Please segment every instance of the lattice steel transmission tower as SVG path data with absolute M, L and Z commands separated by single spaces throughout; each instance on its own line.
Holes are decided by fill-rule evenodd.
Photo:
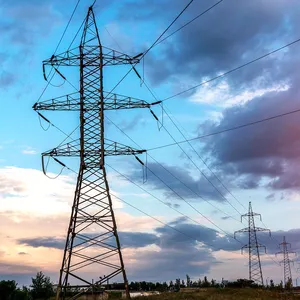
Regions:
M 77 182 L 60 273 L 57 294 L 57 299 L 65 299 L 70 291 L 75 291 L 79 292 L 71 299 L 75 299 L 81 294 L 95 291 L 117 275 L 122 275 L 128 298 L 129 296 L 128 285 L 111 197 L 108 184 L 105 167 L 105 156 L 124 155 L 134 155 L 141 154 L 145 150 L 137 150 L 105 138 L 104 133 L 104 110 L 114 110 L 140 108 L 147 108 L 160 102 L 150 104 L 143 100 L 109 93 L 103 91 L 103 68 L 107 66 L 114 66 L 124 64 L 134 65 L 139 62 L 142 54 L 133 57 L 102 46 L 100 40 L 94 14 L 91 6 L 85 19 L 80 45 L 61 54 L 55 55 L 43 62 L 43 67 L 50 66 L 63 77 L 57 68 L 61 66 L 68 66 L 79 67 L 80 73 L 80 83 L 79 92 L 49 100 L 38 102 L 32 107 L 37 111 L 49 110 L 72 111 L 80 111 L 80 139 L 59 146 L 42 154 L 42 158 L 48 155 L 64 166 L 64 164 L 55 157 L 61 156 L 65 157 L 76 156 L 80 157 L 80 164 Z M 95 266 L 98 276 L 95 281 L 88 276 L 91 270 L 95 271 Z
M 251 202 L 249 202 L 249 208 L 248 213 L 241 216 L 241 220 L 243 217 L 248 218 L 248 227 L 237 231 L 233 234 L 235 238 L 236 233 L 243 233 L 248 232 L 248 244 L 244 245 L 241 250 L 248 249 L 249 257 L 249 280 L 251 280 L 255 283 L 260 285 L 264 285 L 262 270 L 261 266 L 259 248 L 264 248 L 266 253 L 266 247 L 258 242 L 257 237 L 257 232 L 266 231 L 271 235 L 270 229 L 261 228 L 255 226 L 255 222 L 254 217 L 259 216 L 261 221 L 261 215 L 253 212 Z
M 293 253 L 294 254 L 296 253 L 292 251 L 289 251 L 287 246 L 288 244 L 291 249 L 291 244 L 286 242 L 285 235 L 283 238 L 283 242 L 278 245 L 281 246 L 282 246 L 282 251 L 276 253 L 276 257 L 278 254 L 282 254 L 283 256 L 283 260 L 279 263 L 283 263 L 284 269 L 284 286 L 287 287 L 288 287 L 288 283 L 290 283 L 290 287 L 292 287 L 292 275 L 291 270 L 290 263 L 294 263 L 291 259 L 290 261 L 289 254 Z

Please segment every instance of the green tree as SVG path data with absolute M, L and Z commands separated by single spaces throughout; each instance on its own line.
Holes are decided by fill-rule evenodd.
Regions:
M 210 282 L 208 281 L 206 276 L 205 275 L 203 282 L 202 283 L 202 287 L 209 287 L 210 286 Z
M 50 297 L 54 295 L 53 286 L 51 282 L 49 277 L 45 276 L 42 272 L 38 272 L 35 278 L 32 278 L 31 293 L 32 298 L 35 299 L 41 299 L 46 300 L 50 298 Z
M 4 281 L 0 281 L 0 294 L 1 300 L 13 300 L 14 294 L 16 292 L 17 288 L 17 283 L 13 280 L 2 280 Z
M 285 285 L 286 290 L 287 289 L 291 289 L 292 287 L 292 279 L 290 278 L 288 278 L 288 280 Z
M 191 286 L 191 280 L 189 275 L 187 273 L 186 276 L 186 286 L 189 287 Z
M 201 287 L 202 283 L 201 279 L 199 277 L 198 283 L 198 287 Z
M 15 291 L 13 299 L 16 300 L 29 300 L 30 298 L 30 296 L 29 289 L 23 286 L 23 288 L 22 289 L 18 289 Z

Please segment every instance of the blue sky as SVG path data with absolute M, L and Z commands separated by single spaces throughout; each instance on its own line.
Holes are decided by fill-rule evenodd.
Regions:
M 107 163 L 157 197 L 196 221 L 197 225 L 169 208 L 126 180 L 111 168 L 107 167 L 112 192 L 145 212 L 194 236 L 205 245 L 199 250 L 194 240 L 189 242 L 166 230 L 163 225 L 115 199 L 114 203 L 120 232 L 127 244 L 124 254 L 130 280 L 171 280 L 189 273 L 194 279 L 206 275 L 217 279 L 226 278 L 247 277 L 247 256 L 241 255 L 236 242 L 218 238 L 217 228 L 184 202 L 189 202 L 207 218 L 231 234 L 246 225 L 224 216 L 224 212 L 238 220 L 252 201 L 254 211 L 262 214 L 264 223 L 257 222 L 257 226 L 270 228 L 274 233 L 275 239 L 262 238 L 271 256 L 278 250 L 276 244 L 285 234 L 295 250 L 300 246 L 297 239 L 299 207 L 299 150 L 298 133 L 300 125 L 296 114 L 265 123 L 191 142 L 197 153 L 187 144 L 181 144 L 186 154 L 177 146 L 149 151 L 148 166 L 181 196 L 175 195 L 149 172 L 147 182 L 143 184 L 142 167 L 133 157 L 107 158 Z M 77 1 L 10 1 L 0 0 L 1 30 L 0 73 L 1 119 L 0 166 L 0 234 L 3 242 L 0 246 L 0 272 L 3 278 L 16 278 L 22 283 L 27 283 L 37 270 L 43 270 L 56 282 L 62 254 L 61 241 L 65 235 L 76 176 L 67 169 L 54 181 L 42 175 L 40 153 L 56 146 L 66 137 L 53 126 L 47 132 L 41 128 L 37 114 L 31 109 L 46 85 L 42 72 L 42 61 L 51 57 Z M 298 38 L 299 6 L 298 1 L 268 0 L 249 3 L 225 0 L 213 9 L 151 50 L 137 68 L 159 99 L 164 99 L 208 79 L 218 75 Z M 297 108 L 300 94 L 297 70 L 299 44 L 288 48 L 217 80 L 164 102 L 164 107 L 188 139 L 189 138 L 260 119 Z M 169 24 L 183 7 L 182 0 L 97 1 L 94 8 L 102 44 L 132 56 L 146 50 Z M 158 125 L 147 108 L 129 111 L 107 112 L 107 116 L 144 149 L 174 142 L 163 128 L 158 131 Z M 153 102 L 153 97 L 132 71 L 115 92 Z M 78 113 L 62 112 L 44 112 L 45 116 L 59 128 L 68 133 L 78 125 Z M 87 12 L 89 1 L 81 2 L 57 53 L 63 52 L 69 45 Z M 172 32 L 216 2 L 208 0 L 194 2 L 168 32 Z M 130 68 L 130 66 L 105 68 L 104 90 L 109 91 Z M 111 122 L 106 122 L 105 137 L 136 148 L 135 144 L 125 136 Z M 277 281 L 281 280 L 281 269 L 267 256 L 262 256 L 265 275 Z M 46 100 L 75 91 L 66 81 L 61 87 L 49 86 L 42 98 Z M 61 68 L 62 72 L 73 85 L 78 86 L 78 70 L 74 68 Z M 178 142 L 184 139 L 164 113 L 164 126 Z M 199 154 L 238 200 L 234 199 L 199 158 Z M 53 177 L 61 169 L 52 161 L 48 167 Z M 150 155 L 184 183 L 188 189 L 161 167 Z M 70 168 L 77 170 L 78 161 L 64 160 Z M 63 83 L 61 77 L 55 76 L 52 83 L 59 86 Z M 161 120 L 162 109 L 157 106 L 152 109 Z M 221 197 L 203 175 L 210 179 L 223 196 Z M 173 267 L 179 258 L 183 262 L 179 267 Z M 48 239 L 51 245 L 38 243 Z M 182 243 L 182 252 L 178 250 L 177 243 Z M 47 251 L 51 251 L 51 257 L 44 258 Z M 214 240 L 214 249 L 207 246 Z M 140 233 L 130 236 L 127 232 Z M 49 125 L 41 120 L 44 127 Z

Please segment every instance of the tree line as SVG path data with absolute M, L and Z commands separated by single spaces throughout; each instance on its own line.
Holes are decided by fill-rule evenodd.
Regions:
M 0 281 L 0 300 L 27 300 L 44 299 L 48 299 L 54 295 L 54 289 L 53 285 L 50 280 L 50 277 L 45 276 L 42 272 L 38 272 L 36 277 L 32 278 L 32 282 L 29 288 L 24 285 L 21 289 L 18 285 L 15 280 L 4 280 Z
M 183 288 L 229 288 L 255 288 L 262 287 L 247 279 L 239 279 L 235 281 L 222 281 L 218 283 L 213 279 L 209 280 L 205 275 L 203 279 L 191 280 L 190 276 L 187 274 L 185 279 L 178 278 L 174 281 L 166 282 L 155 282 L 157 283 L 142 281 L 137 281 L 129 283 L 129 289 L 131 292 L 138 291 L 151 291 L 168 292 L 166 291 L 177 292 Z M 38 299 L 42 300 L 46 300 L 55 295 L 55 289 L 53 284 L 50 280 L 50 277 L 45 276 L 42 272 L 38 272 L 36 276 L 32 280 L 30 287 L 24 287 L 20 288 L 15 280 L 4 280 L 0 281 L 0 300 L 34 300 Z M 108 284 L 102 287 L 99 286 L 99 290 L 104 288 L 110 290 L 121 290 L 125 288 L 124 283 L 111 283 L 113 284 Z M 275 289 L 283 289 L 283 284 L 275 285 L 272 278 L 266 288 Z M 80 289 L 75 289 L 69 291 L 70 295 L 77 293 Z M 286 289 L 292 288 L 292 283 L 290 279 L 287 284 Z

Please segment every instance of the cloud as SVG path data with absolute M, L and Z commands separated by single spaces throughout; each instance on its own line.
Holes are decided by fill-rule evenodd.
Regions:
M 296 189 L 300 186 L 300 182 L 296 174 L 299 167 L 299 158 L 300 154 L 298 136 L 300 125 L 299 119 L 297 114 L 291 115 L 230 132 L 226 132 L 217 136 L 209 137 L 201 140 L 201 153 L 210 157 L 212 166 L 221 171 L 228 177 L 232 178 L 240 188 L 248 189 L 264 186 L 273 190 Z M 225 129 L 248 123 L 268 117 L 293 110 L 298 108 L 298 102 L 300 95 L 300 90 L 294 77 L 290 89 L 283 91 L 271 92 L 257 97 L 242 105 L 237 105 L 228 108 L 223 111 L 223 115 L 219 122 L 209 121 L 201 124 L 198 131 L 200 135 Z
M 288 250 L 291 251 L 296 250 L 294 251 L 299 251 L 300 247 L 300 243 L 298 237 L 300 233 L 300 229 L 298 228 L 293 228 L 295 229 L 272 231 L 271 234 L 271 238 L 266 234 L 258 233 L 260 243 L 261 243 L 266 246 L 267 250 L 267 253 L 272 254 L 274 254 L 283 250 L 282 246 L 278 245 L 283 242 L 283 238 L 285 235 L 286 241 L 287 242 L 291 244 L 289 245 L 288 246 Z M 279 258 L 283 258 L 281 257 L 279 256 Z M 290 259 L 292 259 L 291 256 Z
M 34 149 L 30 147 L 27 147 L 21 151 L 23 153 L 21 154 L 29 155 L 33 155 L 37 154 L 37 151 Z
M 247 234 L 242 234 L 238 237 L 241 242 L 241 244 L 234 240 L 217 232 L 216 230 L 199 225 L 187 223 L 186 218 L 178 218 L 166 225 L 152 228 L 152 233 L 146 232 L 128 232 L 120 231 L 119 234 L 123 250 L 123 254 L 127 272 L 132 280 L 138 280 L 142 278 L 146 280 L 165 280 L 174 279 L 179 277 L 183 278 L 187 273 L 194 278 L 209 274 L 212 269 L 218 269 L 217 265 L 227 262 L 231 263 L 230 256 L 242 263 L 243 257 L 240 253 L 240 249 L 242 245 L 247 243 Z M 64 246 L 65 238 L 59 237 L 39 237 L 35 236 L 30 238 L 19 238 L 17 241 L 18 245 L 24 247 L 24 252 L 33 251 L 48 251 L 49 248 L 61 251 L 56 254 L 59 261 L 60 254 Z M 272 232 L 272 239 L 265 233 L 258 232 L 259 242 L 267 246 L 267 252 L 271 255 L 278 251 L 277 242 L 281 242 L 284 234 L 288 242 L 292 243 L 292 249 L 300 248 L 298 241 L 298 237 L 300 233 L 300 229 L 292 229 L 292 230 Z M 266 259 L 261 248 L 262 261 L 266 261 Z M 230 273 L 233 279 L 235 275 Z M 158 274 L 157 270 L 162 270 Z
M 34 238 L 26 239 L 26 238 L 17 240 L 19 244 L 21 244 L 32 247 L 36 248 L 41 247 L 51 248 L 60 249 L 64 249 L 65 245 L 65 241 L 64 239 L 48 237 L 40 237 L 38 238 Z
M 12 85 L 16 82 L 16 78 L 17 79 L 15 75 L 6 71 L 3 71 L 0 75 L 0 86 L 4 88 L 7 87 L 11 86 Z
M 137 278 L 147 271 L 147 280 L 152 280 L 157 276 L 161 279 L 167 279 L 172 278 L 183 272 L 189 272 L 190 275 L 203 274 L 209 271 L 211 264 L 219 263 L 213 256 L 213 252 L 222 250 L 229 251 L 235 251 L 239 249 L 239 245 L 235 240 L 222 236 L 216 230 L 199 225 L 195 225 L 187 223 L 185 218 L 180 218 L 170 222 L 167 225 L 154 228 L 153 233 L 143 232 L 119 232 L 119 235 L 125 259 L 126 267 L 133 278 Z M 36 237 L 34 238 L 22 238 L 17 240 L 18 244 L 36 248 L 45 248 L 64 249 L 65 238 L 49 237 Z M 162 270 L 158 276 L 157 269 Z
M 56 180 L 50 180 L 44 175 L 42 171 L 31 169 L 12 167 L 0 168 L 0 177 L 1 181 L 0 186 L 0 198 L 3 204 L 1 210 L 15 211 L 24 212 L 22 213 L 28 212 L 32 214 L 37 214 L 48 215 L 58 211 L 63 212 L 69 212 L 70 210 L 69 205 L 72 203 L 73 197 L 75 179 L 70 175 L 62 175 Z M 49 174 L 53 177 L 56 174 Z
M 203 201 L 202 197 L 218 201 L 224 201 L 224 198 L 219 194 L 220 188 L 219 183 L 212 182 L 216 188 L 213 187 L 201 173 L 197 170 L 198 175 L 194 175 L 194 170 L 177 166 L 149 162 L 147 165 L 149 169 L 147 177 L 147 183 L 153 188 L 164 192 L 165 198 L 171 199 L 182 200 L 182 198 L 190 200 L 191 199 L 201 201 Z M 132 167 L 130 176 L 133 181 L 140 179 L 140 170 Z M 214 181 L 214 178 L 207 176 L 210 181 Z
M 135 129 L 138 126 L 144 127 L 145 123 L 145 121 L 141 115 L 137 115 L 129 121 L 123 121 L 117 126 L 121 127 L 122 130 L 127 132 L 128 131 Z
M 153 244 L 155 244 L 159 241 L 156 235 L 150 233 L 134 232 L 119 232 L 119 236 L 121 243 L 122 247 L 129 248 L 139 248 L 147 246 Z M 64 249 L 65 245 L 65 238 L 43 237 L 36 238 L 32 238 L 26 239 L 27 238 L 17 240 L 17 243 L 36 248 L 41 247 L 51 248 L 58 249 Z M 96 237 L 96 234 L 86 234 L 84 235 L 90 238 Z M 113 243 L 113 239 L 108 239 L 109 243 Z M 75 240 L 75 245 L 77 244 Z
M 3 7 L 5 10 L 5 17 L 4 14 L 1 23 L 1 29 L 0 31 L 3 39 L 16 46 L 20 46 L 27 51 L 36 43 L 37 39 L 47 35 L 53 27 L 59 24 L 61 20 L 61 18 L 50 3 L 33 3 L 36 1 L 29 1 L 25 3 L 22 1 L 16 1 L 13 3 L 4 2 Z
M 246 3 L 242 2 L 223 2 L 194 22 L 180 31 L 158 46 L 149 53 L 147 60 L 147 69 L 153 83 L 161 83 L 167 80 L 173 80 L 180 77 L 182 82 L 187 79 L 199 82 L 205 78 L 214 76 L 223 71 L 229 70 L 267 52 L 272 48 L 278 46 L 278 40 L 288 42 L 297 36 L 297 30 L 299 23 L 296 11 L 297 1 L 268 1 L 262 5 L 261 1 L 255 0 Z M 123 22 L 134 22 L 138 21 L 151 22 L 160 22 L 166 19 L 172 20 L 184 6 L 180 0 L 173 1 L 169 0 L 161 1 L 159 6 L 155 5 L 154 1 L 147 1 L 143 0 L 137 5 L 132 3 L 132 9 L 127 14 L 123 8 L 128 5 L 127 1 L 120 10 L 120 17 Z M 239 89 L 247 83 L 248 87 L 253 80 L 264 75 L 264 80 L 259 85 L 264 86 L 267 81 L 271 83 L 280 70 L 277 63 L 281 58 L 275 55 L 260 62 L 260 66 L 255 65 L 247 67 L 247 71 L 241 70 L 230 75 L 230 81 Z M 175 30 L 212 5 L 210 0 L 194 2 L 184 13 L 167 34 Z M 168 24 L 163 24 L 159 27 L 166 28 Z M 231 15 L 230 19 L 223 16 Z M 244 24 L 253 24 L 250 27 Z M 213 26 L 217 22 L 219 26 Z M 270 68 L 274 69 L 273 73 Z

